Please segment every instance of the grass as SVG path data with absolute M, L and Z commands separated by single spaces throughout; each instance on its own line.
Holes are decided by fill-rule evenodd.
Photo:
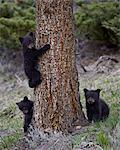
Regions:
M 81 100 L 81 104 L 82 102 L 84 113 L 85 111 L 85 102 L 83 90 L 85 88 L 91 89 L 95 89 L 99 88 L 102 89 L 101 94 L 101 98 L 103 98 L 108 104 L 110 108 L 110 113 L 109 118 L 105 121 L 103 122 L 93 123 L 89 126 L 87 131 L 79 135 L 77 135 L 73 141 L 75 141 L 74 143 L 74 147 L 77 147 L 80 142 L 85 141 L 91 141 L 95 143 L 100 145 L 103 149 L 104 150 L 117 150 L 117 144 L 120 144 L 120 142 L 115 145 L 117 138 L 114 131 L 115 131 L 118 124 L 120 124 L 120 83 L 120 76 L 104 75 L 97 75 L 95 76 L 84 76 L 80 78 L 80 84 Z M 110 136 L 111 137 L 116 137 L 111 140 Z
M 19 114 L 19 116 L 16 116 L 16 109 L 15 105 L 11 105 L 11 103 L 9 107 L 4 109 L 4 110 L 0 112 L 0 133 L 1 131 L 0 140 L 0 150 L 2 150 L 7 149 L 18 141 L 22 136 L 21 132 L 22 124 L 22 120 Z M 4 132 L 1 132 L 2 131 Z
M 98 132 L 96 136 L 96 141 L 100 146 L 101 144 L 102 148 L 107 150 L 108 149 L 109 150 L 110 146 L 108 137 L 106 133 L 101 130 L 101 131 Z
M 89 75 L 85 75 L 80 78 L 80 84 L 81 104 L 82 102 L 84 113 L 85 111 L 85 101 L 83 89 L 86 88 L 91 89 L 95 89 L 99 88 L 102 89 L 101 94 L 101 98 L 103 98 L 108 104 L 110 108 L 110 113 L 109 117 L 106 121 L 97 123 L 93 123 L 89 126 L 80 134 L 74 136 L 73 139 L 73 143 L 74 147 L 78 147 L 79 144 L 83 141 L 91 141 L 95 143 L 100 145 L 103 149 L 104 150 L 119 150 L 116 148 L 118 144 L 120 144 L 118 135 L 120 135 L 120 130 L 118 130 L 120 126 L 120 76 L 104 75 L 105 74 L 101 75 L 94 75 L 96 76 Z M 21 115 L 16 108 L 15 102 L 20 101 L 21 99 L 26 93 L 29 94 L 27 90 L 22 87 L 15 87 L 15 89 L 9 90 L 7 91 L 9 92 L 2 93 L 1 99 L 2 97 L 4 101 L 5 99 L 4 109 L 0 108 L 0 150 L 6 150 L 13 145 L 23 136 L 21 131 L 23 122 L 21 118 Z M 8 79 L 7 81 L 4 82 L 8 82 Z
M 0 73 L 0 79 L 1 85 L 0 92 L 1 90 L 0 99 L 0 150 L 6 150 L 8 149 L 18 141 L 23 135 L 22 136 L 23 120 L 20 111 L 18 111 L 18 109 L 15 103 L 19 101 L 27 94 L 28 94 L 28 90 L 24 87 L 21 87 L 17 85 L 16 79 L 14 76 L 12 77 L 5 74 Z
M 7 149 L 14 144 L 19 140 L 21 136 L 19 132 L 12 135 L 9 135 L 2 138 L 1 136 L 0 138 L 0 149 L 2 150 Z

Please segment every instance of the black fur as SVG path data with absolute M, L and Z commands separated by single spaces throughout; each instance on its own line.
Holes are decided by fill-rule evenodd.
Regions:
M 33 113 L 33 103 L 30 99 L 29 101 L 27 96 L 25 96 L 23 100 L 17 103 L 16 103 L 21 111 L 23 112 L 24 116 L 24 125 L 23 129 L 24 127 L 24 132 L 27 132 L 29 125 L 31 122 L 32 117 Z
M 101 99 L 100 98 L 100 89 L 94 90 L 90 90 L 84 89 L 85 96 L 86 102 L 86 108 L 88 120 L 90 122 L 95 121 L 93 122 L 103 120 L 107 118 L 109 114 L 109 108 L 107 104 Z
M 37 86 L 42 82 L 41 78 L 41 74 L 40 73 L 37 69 L 38 58 L 42 55 L 49 49 L 50 49 L 50 45 L 48 44 L 47 44 L 41 48 L 40 49 L 36 49 L 35 47 L 35 43 L 33 34 L 32 32 L 23 37 L 20 37 L 19 39 L 23 47 L 24 63 L 24 67 L 25 73 L 27 76 L 29 80 L 29 87 L 33 88 Z

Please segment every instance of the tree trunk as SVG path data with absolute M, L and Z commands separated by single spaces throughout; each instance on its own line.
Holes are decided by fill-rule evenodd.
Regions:
M 42 46 L 47 43 L 50 43 L 51 47 L 40 59 L 40 71 L 42 75 L 42 83 L 35 90 L 35 96 L 34 119 L 34 123 L 35 127 L 40 128 L 45 128 L 43 129 L 49 128 L 60 131 L 69 132 L 70 129 L 72 129 L 76 122 L 82 123 L 85 119 L 82 111 L 81 105 L 79 101 L 79 90 L 77 74 L 76 70 L 75 57 L 75 44 L 73 32 L 73 19 L 72 4 L 72 0 L 36 0 L 36 16 L 37 22 L 36 37 L 36 44 L 38 47 Z

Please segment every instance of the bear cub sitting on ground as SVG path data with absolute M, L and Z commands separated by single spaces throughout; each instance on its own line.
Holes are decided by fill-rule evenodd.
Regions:
M 94 90 L 93 90 L 84 89 L 84 91 L 86 102 L 86 108 L 88 120 L 90 122 L 95 121 L 93 122 L 103 120 L 107 118 L 109 114 L 109 108 L 107 104 L 100 98 L 100 91 L 101 91 L 100 89 Z
M 23 126 L 24 130 L 24 133 L 27 132 L 29 125 L 31 122 L 31 121 L 33 114 L 33 103 L 30 99 L 29 101 L 27 96 L 25 96 L 23 100 L 17 103 L 16 103 L 21 111 L 23 112 L 24 116 L 24 128 Z
M 35 40 L 34 35 L 31 31 L 30 33 L 23 37 L 20 37 L 19 39 L 23 47 L 24 63 L 24 67 L 25 73 L 27 76 L 29 80 L 29 87 L 34 88 L 39 85 L 42 81 L 41 79 L 41 75 L 39 71 L 37 69 L 38 58 L 42 55 L 49 49 L 50 49 L 50 45 L 48 44 L 44 45 L 42 48 L 38 49 L 35 48 Z

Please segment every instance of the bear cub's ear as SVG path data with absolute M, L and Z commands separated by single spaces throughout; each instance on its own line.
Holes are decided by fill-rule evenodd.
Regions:
M 15 104 L 18 105 L 18 103 Z
M 33 37 L 34 35 L 32 31 L 31 33 L 30 31 L 29 36 Z
M 84 89 L 85 94 L 88 90 L 89 89 L 84 88 Z
M 96 92 L 100 93 L 101 89 L 97 89 Z
M 19 41 L 21 42 L 21 45 L 23 41 L 23 37 L 19 37 Z
M 20 102 L 18 102 L 15 104 L 19 106 L 18 107 L 20 106 Z
M 28 97 L 26 95 L 23 100 L 26 101 L 28 101 Z

